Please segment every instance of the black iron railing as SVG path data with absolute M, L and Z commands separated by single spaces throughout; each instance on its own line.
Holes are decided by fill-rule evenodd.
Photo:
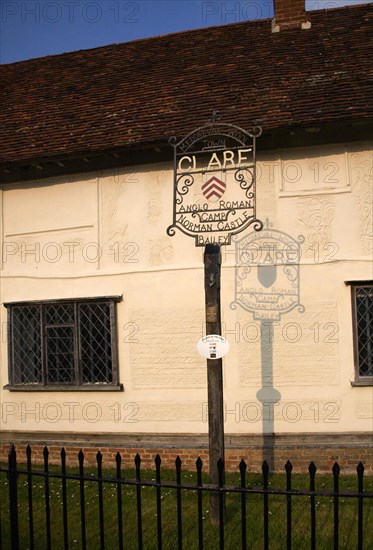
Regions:
M 247 464 L 242 460 L 239 466 L 239 476 L 237 485 L 224 484 L 224 466 L 222 460 L 218 462 L 219 484 L 213 485 L 204 481 L 201 458 L 197 459 L 194 477 L 194 482 L 183 482 L 182 461 L 176 457 L 174 479 L 165 479 L 159 454 L 155 458 L 155 471 L 152 479 L 143 478 L 140 455 L 136 455 L 132 478 L 126 477 L 120 453 L 116 454 L 116 472 L 103 470 L 103 456 L 99 451 L 96 456 L 97 464 L 95 471 L 85 468 L 83 451 L 79 452 L 77 469 L 67 468 L 65 448 L 61 452 L 61 466 L 57 467 L 50 465 L 48 448 L 44 448 L 43 467 L 32 467 L 31 448 L 27 446 L 27 466 L 18 465 L 15 447 L 10 450 L 8 467 L 0 467 L 1 485 L 0 548 L 37 550 L 45 548 L 49 550 L 76 548 L 87 549 L 150 549 L 217 548 L 221 549 L 252 548 L 297 548 L 294 531 L 301 518 L 308 531 L 307 548 L 316 549 L 320 524 L 329 520 L 332 544 L 327 548 L 340 549 L 341 502 L 353 503 L 352 529 L 354 538 L 350 547 L 343 543 L 343 548 L 367 549 L 372 547 L 373 492 L 364 490 L 364 466 L 360 462 L 357 467 L 357 486 L 355 490 L 340 489 L 340 467 L 336 462 L 332 469 L 332 481 L 330 488 L 316 489 L 316 465 L 312 462 L 308 469 L 308 487 L 293 489 L 293 467 L 289 460 L 285 466 L 285 488 L 271 488 L 269 465 L 263 461 L 260 484 L 248 483 Z M 206 495 L 218 494 L 219 516 L 216 528 L 206 520 Z M 165 529 L 165 522 L 170 522 L 169 509 L 165 518 L 163 496 L 172 494 L 174 498 L 174 531 L 172 537 Z M 197 520 L 193 524 L 193 541 L 185 542 L 186 518 L 183 507 L 187 499 L 187 507 L 192 507 Z M 238 521 L 239 529 L 234 542 L 225 540 L 227 526 L 233 521 Z M 283 541 L 279 543 L 269 526 L 271 522 L 284 527 Z M 260 523 L 261 534 L 254 547 L 249 536 L 255 522 Z M 330 513 L 326 513 L 318 523 L 319 505 L 322 498 L 330 503 Z M 234 507 L 226 514 L 226 499 L 228 495 L 235 495 Z M 105 493 L 109 486 L 111 498 L 110 518 L 106 511 L 107 502 Z M 301 512 L 293 507 L 298 496 L 303 501 Z M 60 533 L 57 544 L 52 536 L 58 522 Z M 274 498 L 284 507 L 270 510 Z M 149 523 L 153 521 L 153 535 L 149 543 Z M 95 544 L 90 542 L 92 529 L 97 537 Z M 149 513 L 149 501 L 153 507 L 152 520 Z M 153 488 L 152 497 L 143 490 Z M 93 526 L 91 510 L 93 505 L 95 509 Z M 273 516 L 277 513 L 282 515 L 279 522 Z M 72 520 L 74 520 L 74 539 L 72 542 Z M 56 491 L 58 495 L 58 507 L 56 507 Z M 7 484 L 9 491 L 2 491 Z M 60 515 L 56 519 L 56 508 Z M 247 518 L 251 517 L 251 528 Z M 74 484 L 73 492 L 69 484 Z M 94 489 L 94 502 L 91 489 Z

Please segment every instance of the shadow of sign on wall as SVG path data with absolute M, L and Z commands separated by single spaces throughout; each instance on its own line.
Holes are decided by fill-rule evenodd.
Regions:
M 274 322 L 278 322 L 283 315 L 296 308 L 302 313 L 306 310 L 300 302 L 300 273 L 301 245 L 304 241 L 304 237 L 300 236 L 296 239 L 286 233 L 272 228 L 270 223 L 268 219 L 261 233 L 252 232 L 236 240 L 235 247 L 236 266 L 235 271 L 235 298 L 231 305 L 232 310 L 239 307 L 253 314 L 253 318 L 260 321 L 261 344 L 261 387 L 257 392 L 256 396 L 262 407 L 263 458 L 273 469 L 275 458 L 275 441 L 274 408 L 281 398 L 281 394 L 273 385 L 274 360 L 273 355 L 273 340 Z

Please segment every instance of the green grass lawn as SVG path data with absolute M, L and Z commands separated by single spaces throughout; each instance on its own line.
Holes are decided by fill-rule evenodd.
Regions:
M 89 479 L 84 480 L 87 548 L 94 550 L 100 548 L 98 483 L 93 481 L 97 471 L 86 468 L 85 474 Z M 292 547 L 297 550 L 310 549 L 310 499 L 306 496 L 292 496 Z M 286 549 L 286 495 L 269 495 L 269 549 Z M 103 504 L 105 548 L 110 550 L 118 548 L 117 490 L 115 482 L 103 482 Z M 177 549 L 177 521 L 176 490 L 164 487 L 161 491 L 161 509 L 163 548 L 167 550 Z M 197 489 L 182 489 L 182 514 L 183 548 L 193 550 L 198 548 Z M 339 502 L 339 515 L 340 519 L 339 548 L 348 550 L 357 548 L 357 498 L 340 497 Z M 141 487 L 143 538 L 143 547 L 147 550 L 157 549 L 157 511 L 155 487 Z M 124 548 L 130 550 L 138 548 L 136 486 L 123 485 L 121 491 L 123 502 L 123 526 Z M 333 497 L 320 495 L 316 500 L 316 525 L 317 549 L 333 549 Z M 46 515 L 44 478 L 33 474 L 32 481 L 32 494 L 34 506 L 34 521 L 35 549 L 42 550 L 46 549 Z M 263 495 L 247 494 L 247 549 L 263 549 Z M 81 549 L 80 489 L 78 480 L 67 480 L 67 501 L 69 549 Z M 62 510 L 62 480 L 54 477 L 49 479 L 52 550 L 64 549 Z M 235 550 L 241 548 L 241 498 L 239 494 L 228 494 L 226 500 L 226 518 L 224 532 L 225 548 Z M 20 550 L 30 549 L 29 540 L 28 482 L 26 474 L 20 474 L 18 480 L 18 498 Z M 0 472 L 1 549 L 11 550 L 9 518 L 9 482 L 5 472 Z M 203 530 L 204 548 L 214 550 L 219 549 L 219 529 L 211 526 L 209 511 L 210 494 L 203 493 Z M 364 549 L 369 550 L 373 547 L 373 499 L 364 499 Z M 357 476 L 340 476 L 340 491 L 353 491 L 357 489 Z M 316 475 L 316 490 L 331 490 L 333 486 L 332 475 L 320 475 Z M 309 476 L 292 475 L 292 489 L 309 488 Z M 286 487 L 285 475 L 271 475 L 269 489 L 282 489 Z M 247 487 L 262 488 L 262 476 L 257 474 L 247 474 Z M 226 484 L 237 488 L 240 484 L 239 474 L 226 474 Z M 182 472 L 182 483 L 196 484 L 196 473 Z M 364 478 L 364 491 L 373 492 L 373 478 Z M 162 471 L 161 480 L 175 480 L 175 472 Z M 143 480 L 155 479 L 155 471 L 143 471 L 141 475 Z M 136 474 L 134 470 L 123 472 L 125 479 L 134 479 Z M 116 477 L 114 472 L 104 471 L 104 477 Z M 59 468 L 51 467 L 51 472 L 59 472 Z

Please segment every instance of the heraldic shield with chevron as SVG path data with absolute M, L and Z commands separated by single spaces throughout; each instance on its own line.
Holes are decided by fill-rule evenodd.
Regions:
M 207 182 L 202 185 L 202 190 L 203 194 L 206 198 L 208 200 L 216 201 L 222 197 L 226 189 L 226 183 L 215 177 L 210 178 Z
M 170 141 L 174 148 L 174 195 L 173 222 L 166 231 L 171 236 L 175 235 L 175 227 L 195 239 L 196 246 L 204 246 L 211 243 L 222 245 L 230 244 L 232 235 L 239 233 L 250 226 L 257 231 L 262 230 L 263 224 L 256 216 L 256 174 L 255 147 L 256 139 L 261 133 L 261 128 L 255 128 L 250 132 L 229 124 L 213 123 L 197 129 L 178 143 L 173 137 Z

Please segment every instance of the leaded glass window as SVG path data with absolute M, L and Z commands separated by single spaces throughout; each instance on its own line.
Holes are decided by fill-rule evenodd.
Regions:
M 373 282 L 368 282 L 364 283 L 352 283 L 353 312 L 354 320 L 354 339 L 355 353 L 356 375 L 356 380 L 367 379 L 369 376 L 373 382 Z
M 10 386 L 33 386 L 42 387 L 118 385 L 118 374 L 116 350 L 115 299 L 105 299 L 99 299 L 7 304 L 9 321 L 9 370 Z

